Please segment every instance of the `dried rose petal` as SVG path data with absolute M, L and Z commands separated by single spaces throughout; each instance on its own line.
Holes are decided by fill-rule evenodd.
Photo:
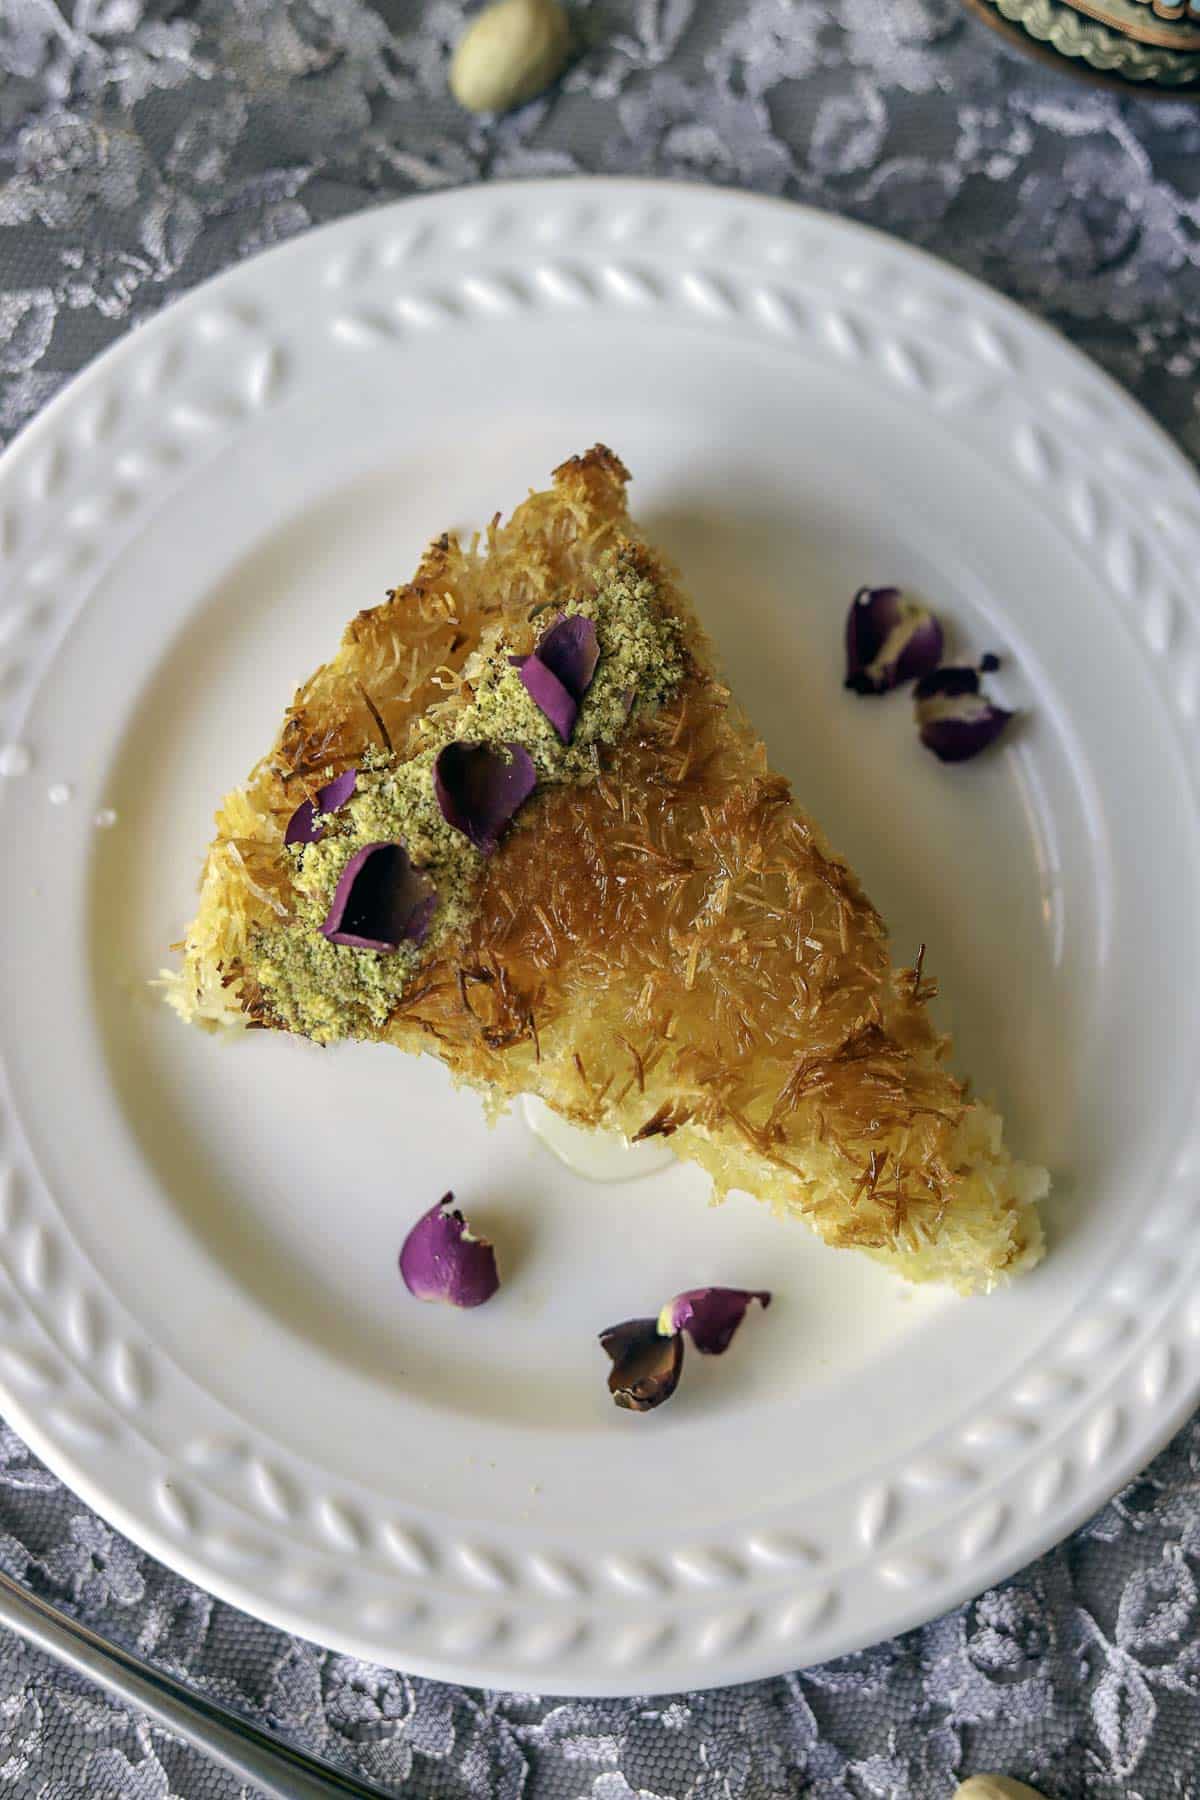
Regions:
M 980 690 L 980 672 L 990 672 L 999 666 L 999 659 L 989 654 L 978 667 L 942 667 L 923 677 L 915 688 L 915 710 L 921 742 L 945 763 L 957 763 L 970 759 L 988 747 L 998 737 L 1013 715 L 1010 711 L 995 705 Z
M 671 1397 L 677 1386 L 682 1368 L 684 1347 L 682 1336 L 663 1337 L 655 1319 L 635 1319 L 622 1322 L 600 1333 L 600 1342 L 613 1363 L 608 1379 L 608 1386 L 618 1407 L 639 1412 L 652 1410 Z
M 434 770 L 434 788 L 441 812 L 449 824 L 463 832 L 483 855 L 493 854 L 502 831 L 536 787 L 536 769 L 527 751 L 517 743 L 495 746 L 455 741 L 445 746 L 436 759 Z
M 848 613 L 845 633 L 847 668 L 845 686 L 861 695 L 882 694 L 935 668 L 943 650 L 943 632 L 936 618 L 924 607 L 906 597 L 895 587 L 875 589 L 862 588 L 855 596 Z
M 320 835 L 313 823 L 315 808 L 312 800 L 305 800 L 295 810 L 291 816 L 285 831 L 284 845 L 316 843 Z
M 550 669 L 562 685 L 578 703 L 592 683 L 600 653 L 595 623 L 583 615 L 561 616 L 539 641 L 535 653 L 537 659 Z
M 330 814 L 339 810 L 354 793 L 357 779 L 357 769 L 349 768 L 318 789 L 316 801 L 304 800 L 293 813 L 286 828 L 284 840 L 285 844 L 318 842 L 323 834 L 314 824 L 314 813 Z
M 436 904 L 436 892 L 427 874 L 413 866 L 405 848 L 401 843 L 381 842 L 364 846 L 350 857 L 337 884 L 333 901 L 321 928 L 325 937 L 337 945 L 380 951 L 395 951 L 401 942 L 423 942 Z
M 535 654 L 521 659 L 520 679 L 535 704 L 549 721 L 564 744 L 570 741 L 578 713 L 578 704 L 551 669 Z
M 697 1350 L 705 1354 L 722 1354 L 727 1348 L 752 1302 L 757 1299 L 765 1310 L 771 1302 L 771 1292 L 763 1290 L 744 1290 L 716 1287 L 707 1287 L 681 1292 L 663 1308 L 657 1322 L 657 1331 L 665 1337 L 688 1331 Z
M 560 615 L 557 622 L 544 634 L 531 657 L 509 658 L 520 670 L 521 679 L 534 702 L 549 720 L 564 743 L 569 742 L 581 701 L 591 684 L 600 653 L 594 621 L 580 615 Z
M 461 1211 L 453 1208 L 453 1193 L 448 1193 L 422 1216 L 407 1235 L 399 1256 L 400 1273 L 409 1292 L 421 1301 L 440 1302 L 464 1309 L 480 1306 L 493 1296 L 500 1284 L 494 1249 L 489 1241 L 473 1236 Z

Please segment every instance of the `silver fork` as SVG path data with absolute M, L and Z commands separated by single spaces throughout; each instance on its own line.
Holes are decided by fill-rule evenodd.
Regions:
M 334 1796 L 364 1800 L 396 1800 L 378 1787 L 364 1782 L 286 1740 L 264 1730 L 232 1710 L 199 1693 L 46 1602 L 0 1570 L 0 1622 L 56 1660 L 88 1678 L 159 1723 L 274 1800 L 330 1800 Z

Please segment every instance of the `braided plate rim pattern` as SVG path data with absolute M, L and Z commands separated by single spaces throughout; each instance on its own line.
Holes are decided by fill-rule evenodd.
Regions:
M 1052 0 L 993 0 L 1002 17 L 1017 24 L 1040 42 L 1046 43 L 1065 56 L 1081 59 L 1098 72 L 1119 75 L 1125 79 L 1168 87 L 1187 87 L 1197 80 L 1195 53 L 1154 48 L 1144 43 L 1131 41 L 1119 33 Z
M 865 1593 L 876 1636 L 910 1627 L 989 1584 L 1067 1533 L 1147 1460 L 1187 1416 L 1200 1392 L 1200 1252 L 1175 1254 L 1200 1216 L 1200 1130 L 1177 1149 L 1158 1200 L 1056 1346 L 889 1473 L 858 1484 L 836 1539 L 785 1517 L 634 1557 L 615 1539 L 583 1555 L 554 1541 L 495 1541 L 397 1511 L 386 1496 L 288 1455 L 202 1390 L 146 1339 L 71 1236 L 35 1165 L 7 1086 L 0 1091 L 0 1393 L 13 1421 L 94 1507 L 194 1579 L 304 1635 L 433 1674 L 562 1692 L 632 1692 L 749 1678 L 858 1647 Z M 780 204 L 652 183 L 533 184 L 404 203 L 339 223 L 216 280 L 103 358 L 47 409 L 0 463 L 4 750 L 9 759 L 29 700 L 103 564 L 106 530 L 148 517 L 189 471 L 286 396 L 305 350 L 294 320 L 262 303 L 261 272 L 306 266 L 304 340 L 345 358 L 514 314 L 604 305 L 861 365 L 986 453 L 1071 540 L 1119 608 L 1160 693 L 1197 796 L 1200 616 L 1188 579 L 1200 556 L 1200 487 L 1176 450 L 1100 372 L 1006 302 L 923 256 L 860 228 Z M 116 1461 L 129 1478 L 119 1494 L 100 1468 Z

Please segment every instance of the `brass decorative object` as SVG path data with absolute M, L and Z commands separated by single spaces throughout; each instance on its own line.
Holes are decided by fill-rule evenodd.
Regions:
M 1200 98 L 1200 30 L 1187 13 L 1173 21 L 1156 17 L 1152 0 L 964 0 L 969 9 L 1020 48 L 1078 76 L 1128 91 Z M 1120 23 L 1102 23 L 1099 14 L 1113 21 L 1119 12 Z M 1132 35 L 1135 23 L 1143 35 Z M 1170 44 L 1159 40 L 1170 32 Z
M 1138 42 L 1179 52 L 1200 52 L 1200 12 L 1191 12 L 1187 4 L 1165 11 L 1165 0 L 1155 4 L 1150 0 L 1064 0 L 1075 10 L 1108 27 Z

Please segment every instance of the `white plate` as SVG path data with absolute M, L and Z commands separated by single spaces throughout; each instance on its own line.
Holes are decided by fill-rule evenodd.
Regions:
M 40 1453 L 117 1525 L 210 1590 L 307 1636 L 419 1672 L 543 1691 L 623 1693 L 741 1680 L 839 1653 L 922 1621 L 1015 1568 L 1077 1524 L 1168 1438 L 1200 1390 L 1197 849 L 1200 491 L 1178 453 L 1095 368 L 999 298 L 893 241 L 785 205 L 681 187 L 598 182 L 487 187 L 365 213 L 254 260 L 178 304 L 96 363 L 23 434 L 0 466 L 5 704 L 0 1005 L 6 1082 L 0 1113 L 0 1404 Z M 262 1034 L 228 1046 L 179 1027 L 148 986 L 186 920 L 214 803 L 267 745 L 295 682 L 333 649 L 346 617 L 407 574 L 429 533 L 480 522 L 597 438 L 634 467 L 637 514 L 680 565 L 777 762 L 862 874 L 907 956 L 925 939 L 964 1067 L 1005 1105 L 1013 1143 L 1057 1172 L 1046 1264 L 1012 1292 L 974 1304 L 907 1290 L 867 1262 L 831 1253 L 745 1198 L 712 1211 L 692 1170 L 606 1186 L 572 1178 L 514 1116 L 492 1133 L 436 1065 L 360 1045 L 328 1053 Z M 842 615 L 857 585 L 896 580 L 930 596 L 964 652 L 1004 651 L 995 689 L 1023 712 L 1003 751 L 946 771 L 918 746 L 906 698 L 863 703 L 840 689 Z M 595 1331 L 708 1281 L 773 1287 L 777 1302 L 719 1363 L 695 1358 L 671 1407 L 645 1419 L 612 1408 Z M 395 1252 L 412 1218 L 450 1185 L 498 1242 L 508 1280 L 494 1304 L 470 1317 L 412 1304 L 398 1284 Z

